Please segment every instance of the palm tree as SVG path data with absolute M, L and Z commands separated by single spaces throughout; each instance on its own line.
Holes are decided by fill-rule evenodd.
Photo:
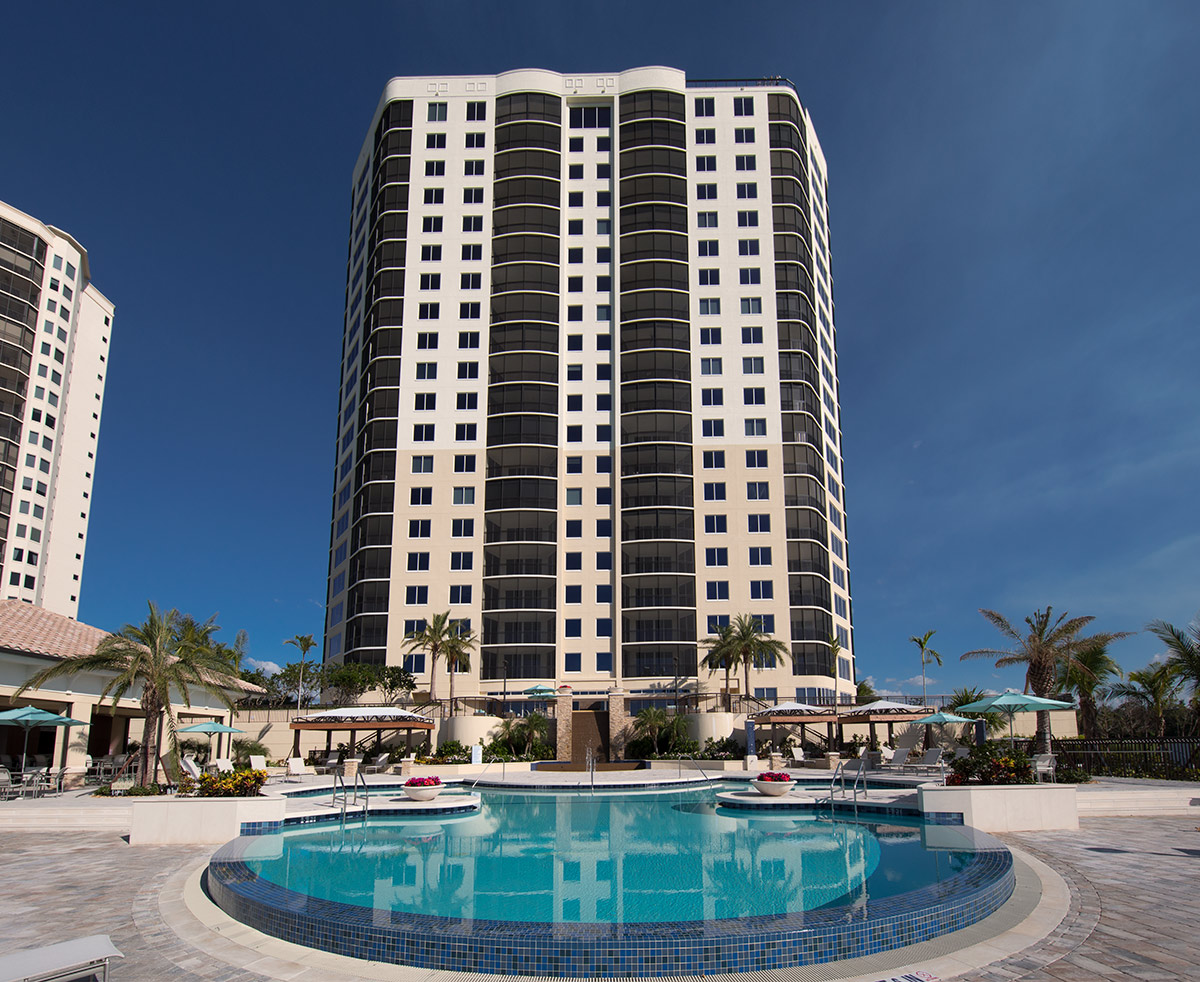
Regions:
M 928 645 L 930 640 L 936 630 L 930 630 L 921 636 L 913 636 L 908 640 L 918 646 L 920 652 L 922 681 L 922 705 L 927 704 L 926 685 L 926 665 L 930 662 L 936 662 L 937 666 L 942 666 L 942 656 Z
M 1113 642 L 1128 636 L 1130 632 L 1102 632 L 1091 635 L 1081 635 L 1080 631 L 1094 620 L 1093 616 L 1069 617 L 1066 611 L 1053 621 L 1052 606 L 1037 611 L 1024 619 L 1029 631 L 1024 635 L 1018 632 L 1006 618 L 993 610 L 981 609 L 980 613 L 1012 643 L 1013 647 L 1006 649 L 977 649 L 964 653 L 960 658 L 995 657 L 997 667 L 1026 666 L 1026 690 L 1044 699 L 1053 696 L 1056 674 L 1060 663 L 1078 666 L 1080 653 L 1098 647 L 1106 647 Z M 1050 723 L 1048 711 L 1039 711 L 1037 715 L 1036 744 L 1040 753 L 1050 753 Z
M 130 624 L 101 640 L 94 651 L 70 656 L 32 676 L 15 694 L 39 687 L 51 679 L 86 672 L 112 674 L 101 692 L 102 699 L 111 695 L 114 707 L 130 690 L 141 689 L 140 702 L 145 717 L 140 755 L 141 760 L 140 783 L 144 786 L 151 783 L 151 763 L 156 777 L 160 752 L 159 729 L 165 715 L 170 743 L 172 767 L 177 767 L 178 743 L 175 714 L 170 700 L 173 691 L 185 706 L 190 706 L 190 687 L 194 686 L 218 698 L 229 709 L 234 705 L 224 689 L 237 685 L 237 680 L 229 671 L 228 660 L 211 649 L 211 635 L 217 629 L 211 620 L 200 626 L 174 609 L 163 612 L 151 601 L 147 620 L 140 627 Z
M 531 755 L 534 743 L 548 734 L 549 726 L 549 720 L 544 714 L 535 711 L 527 715 L 523 720 L 520 726 L 520 733 L 526 738 L 526 756 Z
M 430 701 L 435 702 L 436 667 L 438 658 L 445 656 L 448 664 L 461 664 L 463 657 L 469 659 L 469 650 L 475 645 L 475 635 L 468 631 L 464 631 L 458 621 L 451 619 L 450 612 L 446 611 L 433 615 L 423 628 L 406 639 L 407 652 L 424 651 L 429 660 L 430 684 Z
M 300 650 L 299 675 L 299 681 L 297 689 L 297 710 L 301 709 L 302 703 L 304 660 L 308 652 L 316 645 L 312 634 L 296 635 L 291 639 L 285 640 L 285 644 L 293 645 Z
M 1109 687 L 1109 693 L 1114 699 L 1135 701 L 1153 713 L 1157 723 L 1157 738 L 1161 740 L 1165 735 L 1165 711 L 1174 703 L 1181 681 L 1171 665 L 1165 663 L 1130 672 L 1125 682 L 1117 682 Z
M 1191 692 L 1193 710 L 1200 718 L 1200 620 L 1194 622 L 1184 631 L 1164 621 L 1157 620 L 1148 624 L 1148 629 L 1167 645 L 1169 654 L 1167 664 L 1171 666 L 1182 685 L 1188 687 Z
M 706 642 L 711 648 L 704 661 L 706 666 L 718 665 L 725 668 L 727 677 L 727 693 L 729 670 L 740 664 L 744 673 L 744 691 L 747 696 L 750 691 L 750 670 L 752 666 L 762 668 L 768 660 L 779 658 L 788 659 L 791 652 L 785 643 L 762 631 L 761 621 L 753 615 L 743 614 L 736 616 L 732 623 L 723 629 L 714 641 Z
M 634 732 L 641 737 L 649 738 L 652 742 L 655 754 L 659 752 L 658 738 L 665 731 L 669 724 L 667 713 L 663 709 L 655 707 L 647 707 L 635 715 L 633 723 Z
M 1079 699 L 1079 717 L 1084 738 L 1093 739 L 1098 737 L 1098 718 L 1097 697 L 1106 698 L 1109 680 L 1119 677 L 1121 673 L 1118 665 L 1108 654 L 1104 646 L 1080 651 L 1074 663 L 1060 662 L 1057 667 L 1055 685 L 1056 691 L 1074 693 Z
M 465 627 L 461 621 L 451 621 L 451 629 L 457 630 L 456 643 L 449 646 L 445 649 L 444 653 L 449 674 L 449 699 L 452 715 L 454 710 L 454 678 L 456 673 L 470 671 L 470 652 L 477 642 L 475 634 Z
M 856 704 L 861 705 L 865 705 L 878 700 L 880 697 L 870 682 L 864 679 L 857 682 L 856 690 Z
M 719 627 L 716 637 L 701 642 L 708 650 L 701 662 L 702 666 L 708 669 L 710 675 L 719 670 L 723 669 L 725 673 L 725 687 L 726 711 L 731 713 L 732 709 L 730 686 L 730 674 L 733 666 L 726 646 L 733 627 L 727 624 Z

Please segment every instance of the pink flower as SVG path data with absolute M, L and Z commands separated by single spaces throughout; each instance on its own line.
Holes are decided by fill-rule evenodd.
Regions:
M 774 782 L 789 782 L 794 779 L 786 772 L 764 772 L 759 774 L 757 779 L 761 781 Z
M 440 786 L 442 783 L 438 776 L 431 776 L 427 777 L 412 777 L 405 782 L 405 787 L 425 787 Z

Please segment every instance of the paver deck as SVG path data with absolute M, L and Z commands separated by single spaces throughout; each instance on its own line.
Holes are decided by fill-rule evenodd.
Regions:
M 1004 838 L 1055 868 L 1071 887 L 1071 909 L 1063 923 L 1042 942 L 1014 956 L 965 971 L 957 977 L 972 982 L 1006 982 L 1013 979 L 1046 982 L 1200 979 L 1200 832 L 1193 817 L 1140 817 L 1132 818 L 1084 818 L 1079 832 L 1019 833 Z M 181 930 L 187 918 L 165 917 L 159 895 L 210 855 L 210 847 L 131 846 L 114 831 L 64 831 L 56 835 L 52 828 L 36 832 L 4 831 L 0 835 L 4 850 L 4 890 L 0 891 L 1 952 L 96 933 L 108 933 L 127 958 L 114 963 L 113 980 L 256 982 L 263 979 L 354 979 L 354 974 L 315 973 L 269 957 L 218 957 L 214 952 L 241 952 L 232 936 L 210 945 L 199 922 Z M 421 973 L 432 982 L 437 973 Z

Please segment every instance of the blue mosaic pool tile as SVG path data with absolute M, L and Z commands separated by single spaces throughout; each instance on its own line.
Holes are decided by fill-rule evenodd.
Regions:
M 857 907 L 833 906 L 805 912 L 724 920 L 613 924 L 591 923 L 538 923 L 456 919 L 359 907 L 310 897 L 258 879 L 242 858 L 249 843 L 236 839 L 216 852 L 207 871 L 206 886 L 214 899 L 227 913 L 259 930 L 293 942 L 353 957 L 437 969 L 501 974 L 607 978 L 626 976 L 704 975 L 816 964 L 870 954 L 926 940 L 972 924 L 996 910 L 1011 894 L 1015 880 L 1010 852 L 994 839 L 964 827 L 962 835 L 979 849 L 962 869 L 939 883 Z M 310 824 L 308 818 L 289 824 Z

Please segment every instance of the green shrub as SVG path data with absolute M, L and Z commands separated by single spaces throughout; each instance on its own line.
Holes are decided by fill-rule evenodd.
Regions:
M 1069 766 L 1062 766 L 1057 768 L 1055 776 L 1058 782 L 1074 784 L 1079 784 L 1088 783 L 1093 779 L 1088 771 L 1081 767 Z
M 951 772 L 947 777 L 947 784 L 954 785 L 970 784 L 1001 785 L 1034 784 L 1035 780 L 1031 759 L 1023 751 L 1011 749 L 1006 742 L 988 742 L 973 748 L 966 757 L 956 758 L 950 765 Z

